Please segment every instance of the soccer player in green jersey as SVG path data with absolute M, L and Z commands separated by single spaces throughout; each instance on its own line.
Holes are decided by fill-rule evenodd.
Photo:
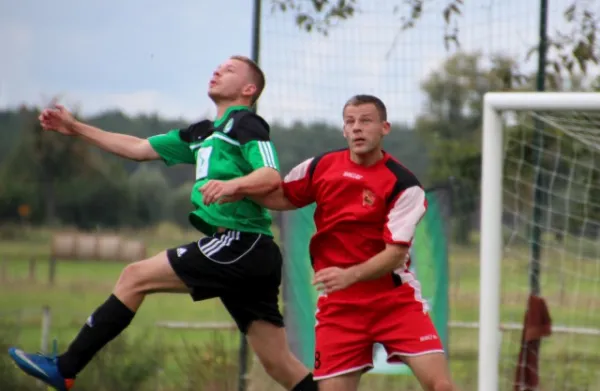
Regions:
M 128 327 L 147 294 L 158 292 L 187 293 L 196 301 L 219 297 L 246 337 L 269 375 L 288 390 L 301 391 L 316 391 L 317 387 L 308 369 L 295 358 L 289 349 L 278 303 L 278 296 L 281 279 L 282 257 L 271 232 L 271 218 L 268 211 L 247 197 L 265 194 L 277 188 L 281 182 L 277 155 L 269 137 L 269 125 L 250 110 L 263 90 L 265 83 L 264 74 L 256 64 L 246 57 L 233 56 L 216 69 L 209 85 L 208 94 L 217 107 L 217 120 L 202 121 L 183 129 L 174 130 L 146 139 L 104 131 L 78 121 L 61 105 L 45 110 L 39 115 L 42 127 L 65 135 L 76 136 L 106 151 L 136 161 L 163 160 L 167 165 L 182 164 L 196 164 L 195 182 L 190 199 L 194 208 L 189 217 L 191 224 L 206 236 L 197 241 L 164 251 L 148 259 L 133 263 L 125 267 L 111 295 L 89 318 L 64 354 L 54 357 L 26 353 L 16 348 L 11 348 L 8 353 L 22 370 L 60 391 L 67 391 L 73 386 L 75 377 L 89 362 L 99 350 Z

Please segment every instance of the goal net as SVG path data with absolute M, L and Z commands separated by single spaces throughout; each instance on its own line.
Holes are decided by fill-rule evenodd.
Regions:
M 479 391 L 512 390 L 600 390 L 600 223 L 600 93 L 492 93 L 486 95 L 484 106 L 481 225 L 481 269 L 479 367 Z M 551 319 L 551 335 L 544 308 L 545 303 Z M 540 337 L 542 348 L 537 347 Z

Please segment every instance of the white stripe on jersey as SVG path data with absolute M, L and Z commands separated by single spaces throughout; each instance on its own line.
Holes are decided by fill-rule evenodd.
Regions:
M 314 158 L 309 158 L 293 168 L 285 177 L 283 181 L 287 183 L 303 179 L 307 175 L 309 167 L 312 162 Z
M 267 167 L 276 168 L 274 153 L 270 142 L 266 141 L 257 141 L 258 145 L 264 165 Z
M 386 227 L 389 231 L 391 235 L 391 239 L 398 242 L 411 242 L 417 225 L 426 211 L 426 199 L 424 190 L 418 186 L 413 186 L 404 190 L 400 195 L 388 213 L 388 220 Z

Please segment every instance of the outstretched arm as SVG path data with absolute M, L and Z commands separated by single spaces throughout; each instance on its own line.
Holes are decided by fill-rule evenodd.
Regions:
M 108 132 L 76 120 L 72 114 L 63 106 L 57 104 L 54 108 L 44 109 L 40 115 L 39 119 L 43 129 L 71 136 L 77 136 L 104 150 L 125 158 L 138 161 L 155 160 L 160 158 L 159 154 L 155 151 L 147 140 L 132 136 Z
M 142 161 L 157 160 L 161 157 L 153 148 L 148 140 L 129 135 L 109 132 L 87 124 L 75 120 L 71 125 L 70 129 L 81 138 L 105 151 L 109 152 L 121 157 L 136 161 Z

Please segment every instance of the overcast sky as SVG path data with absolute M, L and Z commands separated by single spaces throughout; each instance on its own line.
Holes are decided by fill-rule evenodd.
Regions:
M 22 103 L 41 105 L 51 96 L 59 94 L 68 105 L 78 104 L 86 115 L 113 108 L 132 114 L 156 112 L 167 117 L 182 117 L 191 121 L 214 111 L 206 95 L 207 82 L 216 65 L 232 54 L 250 55 L 252 0 L 105 0 L 98 2 L 83 0 L 56 0 L 49 2 L 34 0 L 4 1 L 0 2 L 0 107 L 13 107 Z M 411 121 L 422 108 L 423 98 L 419 91 L 419 82 L 447 56 L 442 40 L 443 21 L 438 10 L 446 1 L 430 1 L 432 5 L 415 29 L 402 33 L 393 46 L 399 18 L 391 12 L 395 4 L 402 4 L 401 0 L 363 1 L 362 10 L 354 19 L 335 28 L 328 38 L 298 31 L 290 15 L 272 14 L 268 0 L 263 7 L 261 63 L 267 74 L 268 85 L 260 104 L 260 112 L 268 119 L 288 122 L 300 118 L 339 121 L 341 105 L 354 93 L 374 93 L 384 98 L 394 120 Z M 536 42 L 538 23 L 538 0 L 479 0 L 468 1 L 461 21 L 462 31 L 460 36 L 464 50 L 480 50 L 485 53 L 502 52 L 523 59 L 528 48 Z M 549 25 L 554 29 L 558 28 L 567 0 L 553 0 Z

